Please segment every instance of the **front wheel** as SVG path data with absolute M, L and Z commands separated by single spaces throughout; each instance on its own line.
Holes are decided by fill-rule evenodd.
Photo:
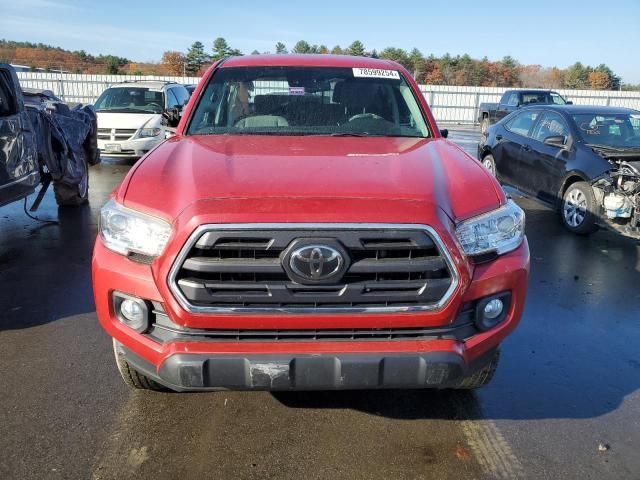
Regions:
M 480 125 L 481 132 L 482 134 L 486 133 L 486 132 L 490 125 L 488 117 L 483 117 L 483 118 Z
M 167 391 L 168 389 L 161 385 L 134 369 L 126 360 L 120 344 L 114 339 L 112 339 L 115 359 L 118 370 L 125 384 L 134 389 L 161 391 Z
M 54 194 L 58 206 L 76 206 L 84 204 L 88 201 L 89 179 L 89 172 L 88 165 L 85 165 L 85 172 L 78 185 L 74 186 L 71 186 L 61 182 L 54 183 Z
M 485 168 L 487 170 L 491 173 L 491 175 L 495 177 L 497 176 L 497 172 L 494 158 L 490 155 L 486 155 L 482 160 L 482 164 Z
M 596 202 L 592 187 L 588 183 L 580 181 L 570 185 L 564 193 L 560 212 L 563 225 L 570 231 L 577 234 L 584 235 L 591 233 L 596 230 Z
M 500 351 L 498 348 L 495 352 L 489 363 L 485 367 L 470 375 L 459 380 L 457 384 L 452 387 L 455 389 L 470 390 L 482 387 L 488 384 L 492 379 L 498 366 L 500 355 Z

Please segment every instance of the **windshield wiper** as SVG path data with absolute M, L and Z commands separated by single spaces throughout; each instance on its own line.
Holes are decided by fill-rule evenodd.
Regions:
M 333 137 L 361 137 L 378 136 L 376 135 L 372 135 L 364 133 L 331 133 L 330 136 Z
M 632 146 L 628 147 L 614 146 L 602 144 L 585 144 L 591 148 L 596 149 L 616 151 L 620 151 L 622 152 L 640 150 L 640 146 Z
M 159 112 L 152 110 L 141 109 L 128 107 L 116 107 L 118 108 L 113 108 L 99 109 L 95 111 L 98 112 L 110 112 L 115 113 L 134 112 L 154 114 Z

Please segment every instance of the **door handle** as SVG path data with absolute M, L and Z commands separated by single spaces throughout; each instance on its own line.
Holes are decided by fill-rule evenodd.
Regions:
M 527 151 L 531 151 L 532 150 L 530 146 L 528 145 L 524 145 L 522 146 L 523 150 Z
M 495 139 L 499 141 L 502 140 L 503 136 L 501 134 L 497 134 L 495 137 Z

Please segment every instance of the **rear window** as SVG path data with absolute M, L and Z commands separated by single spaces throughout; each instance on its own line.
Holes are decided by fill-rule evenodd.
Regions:
M 413 91 L 399 72 L 394 70 L 375 69 L 311 67 L 230 67 L 220 69 L 208 83 L 190 121 L 187 134 L 324 135 L 430 137 L 429 129 Z

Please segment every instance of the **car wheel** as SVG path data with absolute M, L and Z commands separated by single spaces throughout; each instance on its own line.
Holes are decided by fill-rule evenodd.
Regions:
M 76 206 L 84 204 L 88 201 L 89 179 L 89 172 L 88 165 L 85 165 L 85 172 L 81 180 L 77 186 L 71 186 L 61 182 L 54 182 L 54 194 L 58 206 Z
M 124 354 L 119 343 L 113 338 L 113 349 L 117 367 L 125 384 L 132 388 L 137 389 L 159 391 L 168 391 L 168 389 L 137 371 L 126 361 Z
M 592 232 L 597 228 L 596 223 L 596 203 L 594 194 L 590 185 L 585 182 L 577 182 L 570 185 L 564 193 L 560 212 L 563 225 L 571 232 L 584 235 Z
M 457 384 L 452 387 L 455 389 L 461 389 L 465 390 L 476 389 L 486 385 L 492 380 L 498 365 L 500 356 L 500 350 L 498 349 L 495 353 L 490 362 L 483 368 L 472 374 L 461 379 Z
M 486 132 L 490 125 L 489 122 L 489 118 L 487 117 L 483 117 L 483 118 L 480 125 L 481 132 L 482 134 L 486 133 Z
M 491 155 L 486 155 L 481 161 L 483 166 L 490 172 L 492 176 L 496 177 L 497 175 L 496 167 L 494 159 Z

